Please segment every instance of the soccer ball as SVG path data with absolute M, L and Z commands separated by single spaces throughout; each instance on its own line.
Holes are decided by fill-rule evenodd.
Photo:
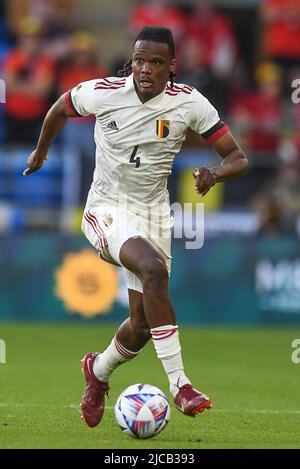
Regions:
M 167 399 L 164 393 L 157 387 L 147 384 L 136 384 L 130 386 L 121 393 L 115 405 L 115 417 L 119 426 L 124 433 L 134 437 L 143 439 L 155 436 L 165 428 L 170 418 L 170 407 Z

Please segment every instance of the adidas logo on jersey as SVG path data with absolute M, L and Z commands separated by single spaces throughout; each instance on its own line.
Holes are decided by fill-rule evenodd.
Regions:
M 119 129 L 115 121 L 111 121 L 107 126 L 109 128 L 113 130 L 119 130 Z

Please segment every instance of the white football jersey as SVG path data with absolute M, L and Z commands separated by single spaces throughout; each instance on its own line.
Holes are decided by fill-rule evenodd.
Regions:
M 78 116 L 95 115 L 96 121 L 94 134 L 96 146 L 96 164 L 89 198 L 107 199 L 116 202 L 123 198 L 138 204 L 155 205 L 168 201 L 167 182 L 175 156 L 180 150 L 189 127 L 203 136 L 209 142 L 213 142 L 223 135 L 229 128 L 222 123 L 216 110 L 204 96 L 195 89 L 185 84 L 175 84 L 171 87 L 169 81 L 163 92 L 145 103 L 141 102 L 136 92 L 132 75 L 126 78 L 110 77 L 81 83 L 66 94 L 67 106 Z

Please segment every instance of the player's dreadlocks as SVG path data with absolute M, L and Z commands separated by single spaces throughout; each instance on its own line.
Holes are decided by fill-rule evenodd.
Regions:
M 161 27 L 153 26 L 145 26 L 140 32 L 136 38 L 134 42 L 135 43 L 142 40 L 163 43 L 167 44 L 169 48 L 170 52 L 172 58 L 175 58 L 175 46 L 174 39 L 172 33 L 170 29 Z M 124 64 L 122 69 L 118 73 L 119 76 L 125 77 L 129 76 L 132 72 L 132 60 L 130 59 Z M 173 87 L 174 80 L 175 74 L 171 72 L 170 77 L 171 87 Z

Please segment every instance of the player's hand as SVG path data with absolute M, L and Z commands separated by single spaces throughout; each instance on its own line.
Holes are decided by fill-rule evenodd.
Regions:
M 27 164 L 28 168 L 24 170 L 23 175 L 23 176 L 27 176 L 32 173 L 38 171 L 43 165 L 44 161 L 47 161 L 48 157 L 47 156 L 41 157 L 37 154 L 37 150 L 34 150 L 30 155 L 27 161 Z
M 213 172 L 213 171 L 208 168 L 204 167 L 200 167 L 202 168 L 197 168 L 193 170 L 193 174 L 195 181 L 195 189 L 197 193 L 201 196 L 202 196 L 206 195 L 209 190 L 216 184 L 217 180 L 216 176 Z

